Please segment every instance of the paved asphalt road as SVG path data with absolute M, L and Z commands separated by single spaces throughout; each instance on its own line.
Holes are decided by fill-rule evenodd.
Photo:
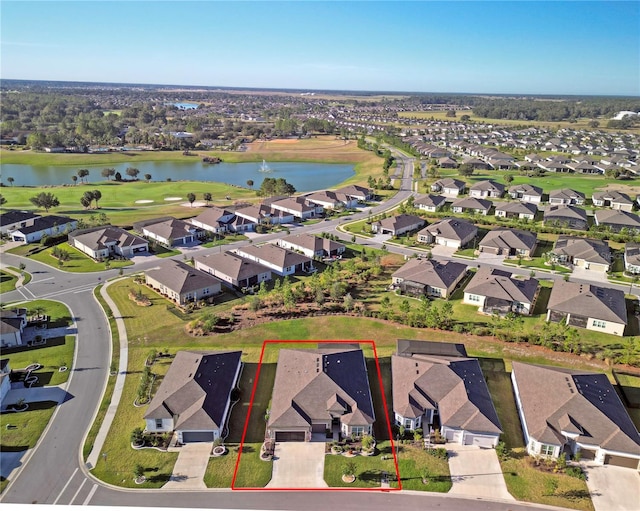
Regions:
M 104 391 L 110 360 L 110 334 L 108 324 L 91 290 L 102 281 L 117 275 L 116 269 L 98 274 L 70 274 L 28 259 L 27 269 L 34 277 L 28 285 L 3 295 L 2 302 L 42 299 L 58 300 L 68 305 L 76 321 L 78 331 L 77 356 L 67 389 L 67 400 L 58 407 L 40 442 L 23 464 L 0 499 L 4 503 L 124 506 L 141 506 L 240 509 L 352 509 L 385 510 L 403 508 L 437 508 L 455 511 L 490 510 L 521 510 L 546 507 L 475 499 L 468 499 L 429 494 L 362 492 L 325 492 L 237 491 L 223 490 L 179 492 L 164 490 L 125 490 L 107 486 L 91 477 L 81 458 L 82 445 Z M 354 214 L 352 218 L 362 218 L 396 206 L 412 194 L 413 160 L 397 154 L 399 170 L 404 175 L 400 191 L 392 199 L 365 212 Z M 305 232 L 315 233 L 332 231 L 341 220 L 321 222 L 305 228 Z M 17 267 L 25 260 L 9 254 L 2 254 L 2 264 Z M 135 265 L 134 271 L 138 272 L 158 263 L 151 261 Z M 221 248 L 194 250 L 192 255 L 215 252 Z M 389 247 L 391 251 L 411 255 L 411 249 Z M 263 237 L 260 241 L 267 241 L 281 236 L 275 234 Z M 335 231 L 342 239 L 349 239 L 349 235 Z M 228 249 L 247 243 L 246 241 L 224 247 Z M 368 239 L 364 244 L 379 245 Z

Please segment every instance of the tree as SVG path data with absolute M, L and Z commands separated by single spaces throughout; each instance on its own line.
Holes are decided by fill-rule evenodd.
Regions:
M 0 194 L 0 205 L 4 205 L 7 201 L 5 197 L 4 196 Z
M 128 167 L 125 171 L 125 173 L 133 179 L 137 179 L 138 174 L 140 173 L 139 169 L 132 167 Z
M 512 182 L 514 178 L 513 177 L 511 174 L 505 174 L 504 177 L 504 182 L 508 184 Z
M 115 175 L 116 171 L 114 168 L 103 168 L 101 172 L 101 176 L 110 180 L 111 177 Z
M 73 180 L 74 185 L 76 185 L 78 180 L 78 176 L 77 175 L 73 175 L 72 177 L 71 175 L 72 182 Z
M 350 293 L 348 293 L 344 296 L 343 301 L 343 305 L 346 312 L 350 312 L 354 305 L 354 300 Z
M 248 180 L 247 180 L 246 184 L 251 188 L 253 187 L 254 183 L 254 181 L 250 179 Z
M 37 195 L 29 199 L 32 204 L 39 208 L 44 208 L 47 212 L 50 208 L 59 206 L 59 202 L 58 198 L 49 192 L 42 192 Z
M 86 209 L 87 209 L 91 206 L 92 200 L 90 197 L 88 197 L 86 193 L 80 198 L 80 202 L 82 206 Z
M 81 182 L 86 182 L 86 179 L 85 179 L 89 174 L 90 173 L 88 169 L 79 169 L 77 172 L 77 176 L 80 178 Z
M 446 115 L 446 117 L 450 118 L 454 118 L 456 117 L 456 113 L 455 110 L 449 109 L 451 110 L 447 110 Z
M 589 123 L 589 127 L 594 128 L 600 127 L 598 126 L 600 125 L 599 122 L 597 120 L 591 120 Z
M 100 191 L 96 189 L 97 190 L 93 190 L 92 195 L 93 200 L 96 202 L 96 208 L 98 208 L 99 207 L 98 202 L 102 197 L 102 195 Z
M 115 181 L 119 181 L 118 182 L 122 181 L 122 176 L 120 172 L 116 172 L 114 176 Z
M 13 186 L 14 181 L 15 181 L 13 177 L 8 177 L 7 180 L 11 187 L 12 186 Z
M 144 178 L 147 183 L 152 179 L 152 175 L 148 173 L 146 173 L 145 175 L 144 173 Z
M 209 203 L 212 199 L 212 194 L 208 192 L 205 192 L 203 195 L 203 199 L 205 200 L 207 205 L 209 205 Z
M 470 116 L 467 114 L 465 114 L 461 116 L 460 119 L 462 122 L 468 122 L 470 120 Z
M 472 175 L 474 171 L 474 169 L 472 165 L 467 163 L 463 164 L 459 167 L 459 174 L 462 176 L 467 177 Z
M 196 199 L 196 195 L 193 193 L 188 193 L 187 196 L 187 198 L 191 206 L 191 208 L 193 203 Z

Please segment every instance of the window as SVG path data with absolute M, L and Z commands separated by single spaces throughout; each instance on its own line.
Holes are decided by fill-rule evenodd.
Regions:
M 411 428 L 412 426 L 412 420 L 410 419 L 405 419 L 405 424 L 403 425 L 407 428 Z
M 555 448 L 553 445 L 542 444 L 540 452 L 541 452 L 541 455 L 546 456 L 553 456 Z
M 364 433 L 364 427 L 362 426 L 353 426 L 351 432 L 352 430 L 352 436 L 362 436 Z
M 606 327 L 606 323 L 605 321 L 597 320 L 593 320 L 592 326 L 599 328 L 604 328 Z
M 476 295 L 470 294 L 468 296 L 468 300 L 472 302 L 480 302 L 480 297 Z
M 163 420 L 161 419 L 155 419 L 155 428 L 158 429 L 162 429 L 163 427 Z

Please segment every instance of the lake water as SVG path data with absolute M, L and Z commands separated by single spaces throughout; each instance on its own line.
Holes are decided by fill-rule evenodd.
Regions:
M 106 181 L 101 175 L 102 168 L 112 167 L 122 174 L 123 179 L 127 179 L 126 169 L 133 166 L 140 171 L 138 177 L 141 181 L 145 174 L 150 174 L 153 181 L 165 181 L 169 178 L 174 181 L 214 181 L 246 187 L 247 180 L 254 180 L 254 188 L 259 188 L 265 177 L 283 178 L 300 192 L 304 192 L 330 188 L 355 175 L 354 166 L 349 164 L 296 163 L 290 162 L 266 162 L 272 172 L 260 172 L 262 162 L 206 164 L 194 158 L 194 162 L 133 162 L 114 165 L 84 166 L 38 166 L 7 164 L 0 165 L 0 180 L 8 186 L 7 178 L 12 177 L 14 186 L 31 186 L 73 184 L 72 176 L 77 174 L 78 168 L 85 168 L 89 170 L 88 182 Z
M 185 110 L 197 109 L 199 105 L 199 104 L 194 103 L 182 102 L 177 102 L 173 103 L 169 103 L 167 104 L 175 106 L 180 109 Z

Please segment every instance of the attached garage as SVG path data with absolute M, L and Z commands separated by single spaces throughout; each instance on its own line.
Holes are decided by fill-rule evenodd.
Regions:
M 581 454 L 581 459 L 586 460 L 594 460 L 595 458 L 596 450 L 592 449 L 581 448 L 580 452 Z
M 203 442 L 210 442 L 214 441 L 215 437 L 213 431 L 183 431 L 182 434 L 182 443 Z
M 304 431 L 280 431 L 275 433 L 275 438 L 276 442 L 295 441 L 305 441 L 305 436 L 306 436 Z
M 498 441 L 498 437 L 492 436 L 487 436 L 472 434 L 466 434 L 464 440 L 464 445 L 472 445 L 484 448 L 493 448 L 497 445 Z
M 606 455 L 604 463 L 606 465 L 612 465 L 626 468 L 630 468 L 638 470 L 640 461 L 638 458 L 633 458 L 615 455 Z

